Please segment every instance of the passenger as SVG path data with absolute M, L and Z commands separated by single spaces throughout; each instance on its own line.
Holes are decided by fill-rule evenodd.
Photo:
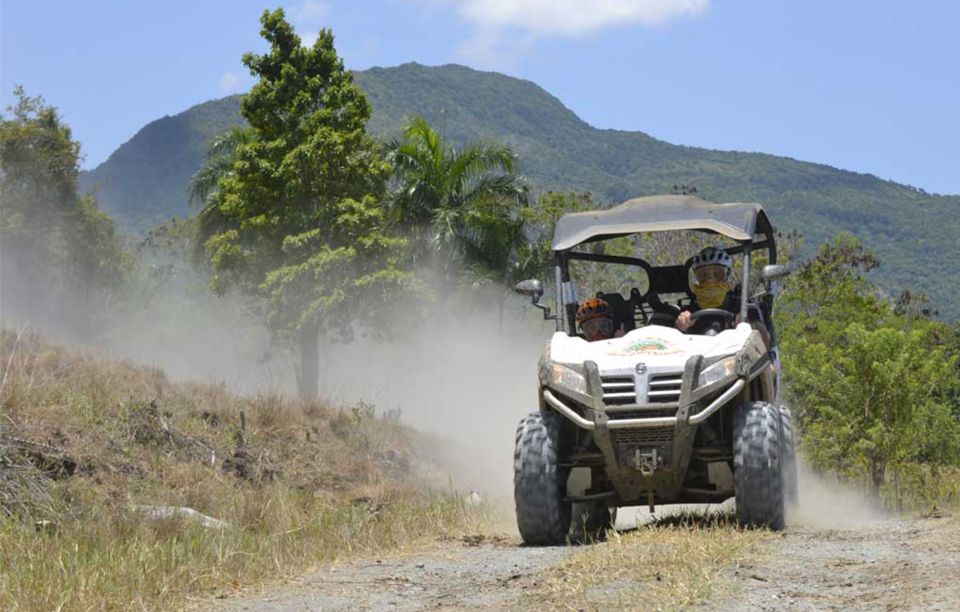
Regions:
M 578 329 L 588 341 L 605 340 L 623 335 L 622 330 L 614 331 L 614 323 L 610 306 L 606 301 L 598 298 L 591 298 L 584 301 L 577 311 L 576 316 L 576 322 Z

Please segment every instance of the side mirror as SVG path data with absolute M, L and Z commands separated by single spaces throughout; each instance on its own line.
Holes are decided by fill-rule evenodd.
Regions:
M 765 265 L 762 270 L 761 275 L 763 280 L 766 284 L 783 279 L 791 273 L 787 266 L 783 265 Z
M 781 265 L 765 265 L 761 271 L 761 277 L 766 291 L 769 295 L 776 296 L 779 292 L 778 282 L 789 275 L 790 271 L 787 266 Z
M 543 320 L 558 320 L 557 315 L 551 315 L 550 307 L 539 304 L 539 300 L 542 296 L 544 292 L 543 285 L 539 280 L 533 279 L 530 279 L 519 282 L 515 287 L 515 292 L 530 297 L 532 304 L 543 312 Z
M 537 303 L 544 292 L 543 285 L 539 280 L 533 279 L 529 279 L 519 282 L 515 287 L 515 291 L 520 294 L 530 297 L 533 303 Z

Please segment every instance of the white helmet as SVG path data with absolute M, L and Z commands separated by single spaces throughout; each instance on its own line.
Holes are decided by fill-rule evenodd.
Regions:
M 692 268 L 695 271 L 704 266 L 717 265 L 723 266 L 727 270 L 728 274 L 732 270 L 733 264 L 732 257 L 721 247 L 715 246 L 711 246 L 703 249 L 692 258 Z

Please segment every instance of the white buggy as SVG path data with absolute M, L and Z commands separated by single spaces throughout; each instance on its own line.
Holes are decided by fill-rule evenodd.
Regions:
M 693 196 L 656 196 L 634 199 L 609 210 L 569 214 L 558 220 L 554 236 L 556 298 L 555 313 L 539 303 L 544 287 L 537 279 L 519 283 L 517 291 L 528 296 L 557 325 L 539 364 L 539 410 L 523 418 L 518 426 L 514 459 L 516 515 L 520 532 L 526 544 L 557 545 L 571 537 L 602 534 L 619 506 L 688 503 L 718 503 L 735 496 L 740 524 L 783 529 L 785 505 L 797 499 L 796 465 L 791 414 L 779 401 L 779 363 L 772 319 L 776 282 L 787 270 L 776 264 L 777 253 L 773 228 L 762 206 L 754 203 L 714 204 Z M 680 309 L 693 303 L 690 275 L 690 261 L 655 266 L 638 257 L 607 254 L 594 243 L 646 233 L 693 230 L 734 240 L 727 253 L 739 260 L 740 280 L 737 313 L 715 308 L 692 312 L 696 327 L 685 334 L 674 327 Z M 596 295 L 608 303 L 622 336 L 590 343 L 578 335 L 574 319 L 578 305 L 571 270 L 577 261 L 629 267 L 631 274 L 644 281 L 626 291 L 598 291 Z M 761 254 L 765 260 L 756 288 L 750 286 L 751 260 Z

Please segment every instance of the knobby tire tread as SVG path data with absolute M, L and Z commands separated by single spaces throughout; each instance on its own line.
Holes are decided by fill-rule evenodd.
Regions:
M 554 412 L 546 411 L 531 414 L 521 419 L 517 429 L 514 462 L 514 488 L 518 529 L 525 543 L 532 545 L 557 545 L 565 543 L 571 520 L 571 503 L 564 501 L 566 490 L 566 479 L 563 471 L 558 466 L 563 418 Z
M 785 527 L 784 481 L 782 471 L 780 434 L 781 422 L 779 409 L 765 402 L 755 402 L 739 407 L 734 432 L 734 468 L 737 517 L 741 525 L 749 527 L 766 527 L 776 531 Z

